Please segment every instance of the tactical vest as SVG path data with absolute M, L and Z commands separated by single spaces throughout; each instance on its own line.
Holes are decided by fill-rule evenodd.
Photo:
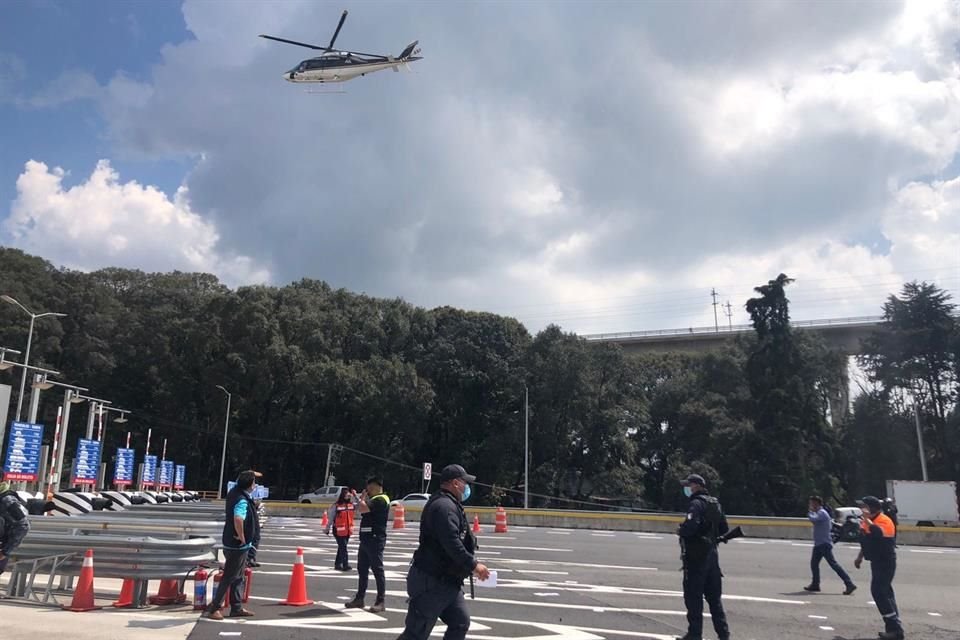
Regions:
M 387 532 L 387 522 L 389 515 L 389 506 L 390 500 L 388 494 L 380 494 L 369 498 L 372 507 L 374 501 L 381 500 L 385 503 L 386 508 L 379 512 L 375 513 L 372 511 L 361 514 L 360 534 L 361 538 L 371 535 L 378 538 L 386 538 Z

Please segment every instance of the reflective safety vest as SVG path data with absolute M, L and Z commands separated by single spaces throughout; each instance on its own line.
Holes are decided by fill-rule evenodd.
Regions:
M 354 512 L 355 508 L 353 502 L 349 502 L 345 504 L 336 503 L 336 513 L 334 523 L 335 535 L 338 537 L 349 537 L 352 533 L 354 522 Z

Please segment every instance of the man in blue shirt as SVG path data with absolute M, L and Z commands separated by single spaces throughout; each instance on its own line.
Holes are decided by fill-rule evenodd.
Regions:
M 822 559 L 826 559 L 827 563 L 837 574 L 845 585 L 844 595 L 851 595 L 857 588 L 849 576 L 834 558 L 833 553 L 833 543 L 831 535 L 832 519 L 828 511 L 824 508 L 822 499 L 815 495 L 809 498 L 808 507 L 809 511 L 808 516 L 813 525 L 813 538 L 814 544 L 810 564 L 812 575 L 812 582 L 803 589 L 809 592 L 820 592 L 820 573 L 819 566 Z
M 222 578 L 215 594 L 204 613 L 205 617 L 214 620 L 222 620 L 223 616 L 220 612 L 228 588 L 230 592 L 231 617 L 251 617 L 253 613 L 244 609 L 242 605 L 241 585 L 251 542 L 257 534 L 257 512 L 251 496 L 255 485 L 255 472 L 251 470 L 240 472 L 235 487 L 226 495 L 225 508 L 225 521 L 222 540 L 225 560 Z

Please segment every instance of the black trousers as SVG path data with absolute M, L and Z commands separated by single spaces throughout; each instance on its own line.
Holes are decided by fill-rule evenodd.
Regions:
M 902 629 L 894 591 L 892 584 L 896 571 L 896 558 L 871 561 L 871 594 L 884 622 L 887 631 L 896 631 Z
M 372 569 L 377 589 L 377 602 L 382 602 L 385 597 L 385 578 L 383 560 L 386 539 L 369 535 L 361 535 L 358 554 L 357 567 L 359 575 L 358 589 L 356 599 L 361 600 L 365 597 L 368 585 L 369 573 Z
M 347 546 L 349 541 L 349 536 L 334 536 L 338 546 L 335 562 L 335 569 L 349 569 L 349 558 Z
M 442 580 L 427 574 L 414 565 L 410 570 L 407 577 L 407 588 L 409 602 L 404 631 L 398 640 L 427 640 L 439 617 L 447 626 L 443 640 L 464 640 L 470 625 L 470 618 L 461 588 L 451 580 Z
M 722 593 L 722 575 L 719 565 L 718 551 L 714 548 L 710 551 L 705 559 L 695 564 L 689 563 L 684 572 L 683 588 L 688 624 L 688 635 L 694 638 L 701 638 L 703 629 L 703 603 L 706 598 L 712 618 L 714 629 L 718 637 L 723 640 L 729 637 L 729 629 L 721 601 Z
M 822 544 L 814 547 L 813 549 L 810 563 L 812 576 L 812 586 L 820 587 L 820 563 L 822 559 L 825 559 L 830 567 L 834 570 L 846 586 L 850 587 L 853 583 L 850 577 L 834 558 L 833 552 L 833 548 L 831 544 Z
M 5 531 L 0 521 L 0 549 L 6 550 L 4 560 L 0 560 L 0 575 L 4 572 L 9 562 L 10 556 L 20 545 L 30 529 L 26 526 L 12 527 Z
M 230 593 L 230 601 L 231 611 L 236 612 L 242 610 L 242 596 L 241 587 L 248 556 L 248 549 L 240 550 L 224 549 L 225 562 L 223 570 L 223 576 L 213 597 L 207 608 L 208 612 L 216 611 L 221 608 L 228 589 Z

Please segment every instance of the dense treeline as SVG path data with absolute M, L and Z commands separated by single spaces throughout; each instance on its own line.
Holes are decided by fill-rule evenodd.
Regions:
M 62 311 L 67 318 L 37 320 L 31 359 L 63 372 L 63 378 L 136 413 L 128 424 L 108 426 L 106 460 L 131 429 L 140 459 L 148 427 L 153 429 L 153 453 L 169 438 L 169 457 L 188 465 L 189 484 L 203 489 L 217 486 L 226 402 L 217 384 L 233 393 L 227 475 L 249 465 L 263 471 L 274 495 L 292 496 L 322 484 L 329 442 L 344 445 L 332 468 L 338 482 L 357 484 L 369 473 L 382 473 L 393 493 L 419 489 L 419 464 L 460 461 L 493 487 L 481 488 L 479 501 L 517 504 L 523 483 L 524 389 L 529 391 L 531 502 L 537 505 L 576 500 L 669 509 L 681 506 L 677 479 L 693 469 L 710 478 L 730 512 L 790 514 L 800 510 L 808 493 L 816 490 L 842 503 L 850 493 L 882 492 L 884 479 L 920 477 L 912 404 L 917 398 L 932 479 L 960 479 L 960 420 L 956 411 L 960 334 L 948 295 L 927 284 L 909 284 L 883 307 L 891 329 L 870 340 L 861 363 L 871 378 L 844 424 L 828 420 L 830 401 L 844 380 L 845 361 L 809 335 L 790 331 L 786 275 L 763 285 L 747 304 L 757 334 L 703 355 L 628 356 L 615 346 L 587 342 L 552 325 L 533 337 L 516 319 L 446 308 L 427 310 L 396 300 L 373 299 L 307 279 L 282 287 L 227 288 L 211 275 L 107 269 L 91 273 L 64 270 L 14 249 L 0 249 L 0 290 L 36 311 Z M 29 319 L 12 305 L 0 304 L 0 346 L 24 348 Z M 60 394 L 46 391 L 39 421 L 53 425 Z M 72 451 L 87 409 L 75 407 L 68 456 Z M 0 381 L 18 387 L 19 375 L 6 372 Z

